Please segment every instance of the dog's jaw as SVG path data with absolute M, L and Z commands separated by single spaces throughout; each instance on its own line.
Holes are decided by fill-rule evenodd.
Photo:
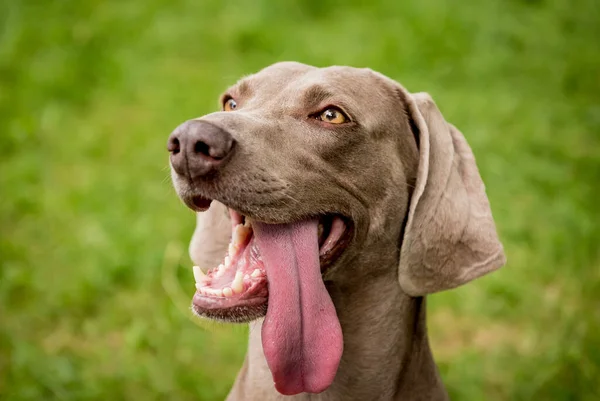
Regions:
M 266 314 L 268 302 L 268 280 L 259 247 L 256 242 L 251 220 L 232 209 L 228 209 L 232 227 L 229 245 L 222 261 L 219 265 L 204 272 L 197 266 L 193 267 L 196 290 L 191 308 L 197 315 L 227 322 L 247 322 L 262 317 Z M 322 274 L 327 271 L 341 255 L 351 239 L 352 234 L 351 225 L 347 225 L 340 216 L 326 216 L 319 220 L 318 229 L 319 256 Z

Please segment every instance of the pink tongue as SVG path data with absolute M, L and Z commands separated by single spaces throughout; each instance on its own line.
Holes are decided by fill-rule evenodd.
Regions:
M 318 235 L 318 220 L 310 220 L 297 223 L 273 225 L 253 222 L 253 228 L 262 259 L 265 265 L 269 286 L 268 310 L 262 326 L 262 343 L 266 359 L 273 376 L 276 389 L 282 394 L 291 395 L 303 392 L 316 393 L 324 391 L 333 381 L 341 358 L 343 346 L 341 327 L 332 301 L 322 281 L 319 260 Z

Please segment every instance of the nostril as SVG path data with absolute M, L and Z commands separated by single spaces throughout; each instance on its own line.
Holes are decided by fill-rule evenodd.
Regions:
M 194 152 L 197 153 L 199 153 L 206 156 L 209 156 L 210 148 L 207 144 L 201 141 L 197 141 L 195 144 L 194 148 Z
M 175 155 L 176 153 L 177 155 L 180 151 L 180 143 L 178 139 L 179 138 L 173 137 L 169 140 L 167 148 L 169 150 L 168 151 Z
M 221 154 L 221 153 L 204 142 L 202 141 L 197 141 L 195 144 L 194 148 L 194 152 L 215 160 L 220 160 L 225 156 Z

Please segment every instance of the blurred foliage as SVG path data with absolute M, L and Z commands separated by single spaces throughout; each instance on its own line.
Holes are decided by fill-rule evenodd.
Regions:
M 600 4 L 596 0 L 464 1 L 441 0 L 401 1 L 268 0 L 215 2 L 186 0 L 76 1 L 4 0 L 0 6 L 0 398 L 10 400 L 70 399 L 223 400 L 244 357 L 246 328 L 197 328 L 186 309 L 193 290 L 189 260 L 184 251 L 194 225 L 194 216 L 179 203 L 169 181 L 165 145 L 168 134 L 180 122 L 216 109 L 218 93 L 240 77 L 279 60 L 295 60 L 317 65 L 343 64 L 370 67 L 402 82 L 409 90 L 430 92 L 446 117 L 465 133 L 477 157 L 509 260 L 505 269 L 466 286 L 429 298 L 431 344 L 452 398 L 459 400 L 600 400 L 600 206 L 600 48 Z

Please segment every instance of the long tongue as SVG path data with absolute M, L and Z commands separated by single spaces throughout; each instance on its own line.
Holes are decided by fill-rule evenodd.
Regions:
M 333 381 L 341 358 L 343 346 L 341 327 L 332 301 L 322 281 L 319 260 L 318 233 L 318 220 L 309 220 L 297 223 L 272 225 L 263 223 L 253 222 L 253 228 L 262 259 L 265 265 L 269 286 L 268 310 L 262 326 L 262 341 L 264 353 L 277 390 L 284 395 L 291 395 L 303 392 L 316 393 L 324 391 Z

